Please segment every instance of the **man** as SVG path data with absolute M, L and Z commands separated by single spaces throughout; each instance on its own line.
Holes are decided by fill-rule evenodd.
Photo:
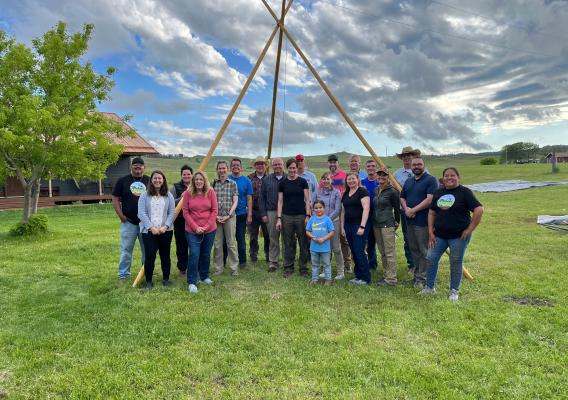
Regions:
M 328 167 L 331 174 L 332 186 L 336 189 L 342 194 L 344 193 L 345 189 L 345 182 L 346 172 L 340 169 L 337 155 L 331 154 L 328 158 Z M 351 254 L 349 245 L 345 236 L 340 234 L 340 240 L 341 248 L 343 256 L 345 268 L 345 272 L 348 273 L 352 272 L 351 259 Z
M 366 221 L 370 228 L 367 240 L 367 245 L 366 249 L 369 262 L 370 269 L 376 270 L 378 264 L 375 244 L 376 244 L 373 227 L 373 212 L 374 206 L 373 202 L 375 189 L 378 185 L 377 163 L 373 158 L 366 161 L 365 166 L 367 177 L 362 180 L 362 185 L 368 190 L 370 197 L 370 206 L 369 219 Z
M 177 267 L 181 275 L 186 275 L 188 263 L 188 256 L 189 250 L 187 240 L 185 234 L 185 221 L 181 210 L 174 222 L 174 234 L 176 246 Z M 173 185 L 170 191 L 174 197 L 176 206 L 182 198 L 183 194 L 189 187 L 193 173 L 193 169 L 188 165 L 183 165 L 181 168 L 181 180 Z
M 252 223 L 252 200 L 253 190 L 251 181 L 247 177 L 242 175 L 242 163 L 240 159 L 236 158 L 231 161 L 231 170 L 232 174 L 228 177 L 237 184 L 239 198 L 236 213 L 236 235 L 239 263 L 239 268 L 246 268 L 246 225 Z M 226 259 L 227 251 L 224 251 Z
M 438 188 L 438 183 L 437 179 L 425 172 L 424 160 L 419 157 L 414 157 L 411 162 L 411 167 L 414 177 L 407 179 L 403 187 L 400 197 L 401 208 L 407 219 L 407 232 L 409 244 L 415 266 L 414 277 L 414 287 L 421 289 L 424 287 L 426 281 L 428 241 L 428 214 L 433 195 Z
M 277 217 L 278 193 L 278 185 L 285 176 L 283 171 L 284 165 L 282 158 L 273 158 L 271 164 L 273 172 L 265 178 L 261 187 L 259 202 L 259 212 L 264 223 L 268 225 L 269 239 L 269 243 L 268 272 L 275 272 L 278 268 L 279 263 L 278 261 L 280 253 L 280 231 L 276 229 Z M 265 241 L 268 239 L 265 236 Z
M 361 181 L 366 178 L 367 178 L 367 174 L 365 171 L 361 171 L 360 169 L 361 161 L 359 155 L 354 154 L 349 158 L 349 162 L 350 172 L 354 172 L 358 174 L 360 178 Z
M 259 246 L 258 244 L 259 228 L 262 229 L 262 232 L 264 240 L 264 248 L 265 258 L 268 263 L 269 259 L 269 236 L 267 224 L 263 222 L 259 207 L 259 202 L 262 184 L 265 179 L 266 181 L 266 171 L 267 163 L 263 156 L 258 156 L 255 160 L 253 164 L 255 168 L 255 172 L 247 176 L 252 184 L 253 189 L 252 208 L 252 221 L 249 226 L 250 244 L 249 252 L 251 262 L 257 262 Z
M 140 157 L 136 157 L 132 160 L 131 167 L 131 173 L 119 179 L 113 189 L 112 198 L 114 209 L 121 223 L 120 228 L 120 237 L 121 253 L 118 268 L 118 275 L 120 280 L 125 279 L 130 275 L 130 271 L 133 250 L 137 237 L 142 253 L 142 264 L 145 262 L 143 242 L 139 227 L 138 208 L 138 200 L 140 195 L 145 192 L 150 178 L 144 174 L 145 165 L 144 160 Z
M 312 200 L 316 190 L 318 186 L 318 180 L 316 176 L 312 172 L 308 170 L 304 155 L 298 154 L 295 158 L 297 162 L 298 175 L 303 178 L 308 182 L 310 197 L 310 201 Z
M 420 157 L 421 153 L 419 149 L 414 149 L 410 146 L 405 146 L 397 157 L 403 161 L 403 167 L 394 172 L 394 176 L 402 189 L 405 183 L 408 178 L 414 177 L 411 167 L 411 162 L 414 157 Z M 401 226 L 404 242 L 404 251 L 407 262 L 407 265 L 409 272 L 414 273 L 414 265 L 412 253 L 410 249 L 407 232 L 407 219 L 403 211 L 401 214 Z
M 335 189 L 339 190 L 342 195 L 345 190 L 345 182 L 346 172 L 340 169 L 337 155 L 331 154 L 328 158 L 328 167 L 331 174 L 332 181 L 332 185 Z

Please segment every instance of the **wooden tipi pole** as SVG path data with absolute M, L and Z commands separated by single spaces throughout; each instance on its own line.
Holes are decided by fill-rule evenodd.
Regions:
M 274 79 L 273 93 L 272 104 L 271 116 L 268 145 L 267 156 L 267 160 L 271 160 L 272 145 L 274 133 L 275 118 L 277 95 L 279 75 L 280 64 L 282 45 L 283 33 L 281 28 L 279 32 L 277 52 Z M 286 0 L 282 0 L 282 3 L 280 23 L 283 27 L 284 24 L 285 10 L 285 4 Z

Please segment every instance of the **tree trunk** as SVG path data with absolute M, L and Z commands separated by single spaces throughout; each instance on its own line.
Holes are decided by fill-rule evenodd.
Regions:
M 20 222 L 27 224 L 31 215 L 31 211 L 32 191 L 32 184 L 29 183 L 28 182 L 24 188 L 24 205 L 22 217 L 22 221 Z
M 34 185 L 33 195 L 32 199 L 31 208 L 32 208 L 31 213 L 33 215 L 37 213 L 38 207 L 39 198 L 41 186 L 41 178 L 38 178 L 36 183 Z

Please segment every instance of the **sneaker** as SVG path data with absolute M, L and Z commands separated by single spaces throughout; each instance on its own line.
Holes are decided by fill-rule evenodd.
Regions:
M 350 283 L 355 284 L 359 281 L 361 281 L 357 278 L 354 278 L 349 281 Z
M 419 281 L 415 281 L 414 284 L 414 288 L 417 289 L 421 289 L 425 288 L 426 285 L 423 282 Z
M 450 290 L 449 299 L 450 301 L 457 302 L 459 299 L 459 290 L 453 289 Z
M 277 271 L 277 266 L 273 265 L 270 265 L 268 269 L 268 272 L 273 272 Z
M 239 275 L 239 271 L 237 270 L 235 270 L 231 272 L 231 276 L 235 277 Z
M 319 278 L 323 278 L 321 279 L 325 278 L 325 274 L 323 272 L 319 274 Z
M 209 278 L 204 279 L 206 280 L 202 280 L 202 282 L 208 285 L 212 285 L 213 283 L 213 281 Z
M 147 282 L 145 286 L 146 287 L 144 288 L 149 290 L 153 288 L 153 283 L 151 282 Z
M 338 274 L 335 278 L 335 280 L 343 280 L 345 278 L 344 274 Z
M 377 282 L 378 287 L 379 286 L 384 287 L 393 287 L 397 285 L 397 283 L 392 283 L 388 282 L 384 279 L 382 279 Z
M 169 287 L 171 286 L 171 282 L 168 278 L 168 280 L 164 280 L 163 282 L 163 286 L 165 287 Z
M 318 282 L 317 280 L 310 280 L 310 286 L 315 286 L 319 283 Z
M 192 284 L 190 284 L 189 283 L 188 288 L 189 293 L 198 293 L 198 289 L 196 285 Z
M 367 285 L 369 284 L 365 281 L 361 280 L 357 280 L 357 281 L 353 283 L 356 285 Z
M 215 271 L 214 270 L 213 275 L 217 276 L 222 274 L 224 272 L 222 271 Z
M 422 295 L 433 295 L 436 293 L 436 289 L 435 288 L 431 288 L 427 286 L 426 286 L 417 294 Z
M 332 280 L 325 280 L 324 285 L 325 286 L 332 286 L 333 283 Z

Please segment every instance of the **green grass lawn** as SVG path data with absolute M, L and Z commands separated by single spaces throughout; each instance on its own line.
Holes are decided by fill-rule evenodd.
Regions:
M 269 274 L 263 261 L 234 279 L 226 273 L 196 295 L 187 294 L 185 281 L 175 274 L 171 289 L 138 290 L 116 280 L 119 253 L 118 222 L 110 205 L 66 207 L 42 210 L 49 218 L 50 232 L 44 238 L 18 239 L 7 236 L 8 228 L 19 220 L 19 211 L 0 212 L 0 398 L 21 399 L 65 398 L 150 398 L 277 399 L 310 398 L 397 399 L 568 398 L 568 317 L 566 275 L 568 251 L 568 236 L 535 225 L 537 214 L 568 214 L 568 188 L 560 186 L 497 194 L 479 194 L 487 212 L 467 251 L 465 263 L 476 282 L 464 281 L 459 304 L 447 301 L 449 278 L 447 259 L 442 262 L 437 286 L 439 294 L 432 298 L 420 298 L 412 287 L 402 285 L 396 288 L 355 287 L 343 282 L 329 288 L 308 286 L 308 280 L 297 276 L 285 280 L 280 273 Z M 552 177 L 539 166 L 497 166 L 489 179 L 522 175 L 518 168 L 532 167 L 547 179 L 566 180 L 566 168 Z M 484 166 L 464 166 L 468 182 L 483 181 L 472 177 L 476 171 L 483 176 Z M 399 278 L 406 279 L 401 240 L 398 241 Z M 516 305 L 514 298 L 545 301 L 548 305 Z M 133 273 L 137 272 L 141 257 L 136 251 Z M 161 271 L 157 266 L 156 283 L 160 283 Z

